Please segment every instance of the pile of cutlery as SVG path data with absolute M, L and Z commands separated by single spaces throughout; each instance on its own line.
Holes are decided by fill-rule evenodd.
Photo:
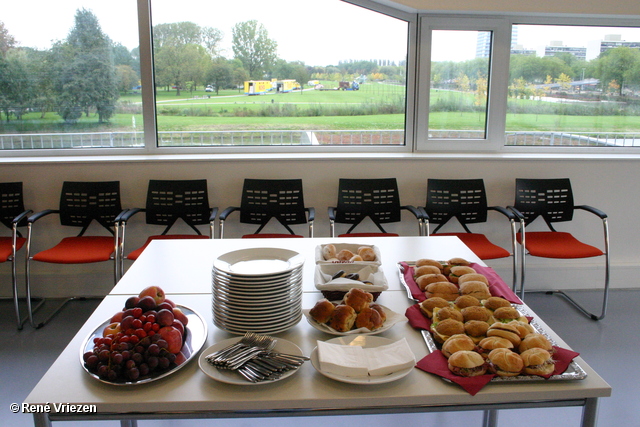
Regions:
M 278 340 L 270 336 L 248 332 L 237 342 L 206 356 L 205 360 L 217 368 L 237 371 L 241 375 L 250 382 L 258 382 L 279 379 L 284 373 L 296 369 L 309 359 L 308 357 L 277 352 L 273 351 Z

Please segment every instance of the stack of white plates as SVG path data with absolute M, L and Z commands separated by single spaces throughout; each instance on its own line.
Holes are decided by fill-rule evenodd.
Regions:
M 212 308 L 214 324 L 219 328 L 233 333 L 242 334 L 249 332 L 272 334 L 285 331 L 297 324 L 302 316 L 302 272 L 304 257 L 294 251 L 277 248 L 251 248 L 226 253 L 214 261 L 212 273 Z

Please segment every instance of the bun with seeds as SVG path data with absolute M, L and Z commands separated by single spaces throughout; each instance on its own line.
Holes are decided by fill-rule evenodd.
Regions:
M 486 322 L 477 320 L 470 320 L 465 322 L 464 321 L 464 326 L 465 334 L 468 336 L 477 344 L 483 339 L 486 338 L 486 333 L 490 325 Z
M 479 320 L 488 323 L 489 319 L 490 319 L 491 315 L 489 311 L 483 307 L 479 306 L 470 306 L 472 307 L 467 307 L 462 310 L 461 313 L 464 321 Z
M 470 295 L 461 295 L 454 301 L 454 305 L 457 309 L 461 310 L 468 307 L 477 306 L 481 306 L 481 304 L 480 300 Z
M 488 287 L 485 283 L 478 281 L 468 281 L 461 284 L 459 282 L 460 295 L 470 295 L 475 297 L 481 300 L 489 298 L 491 295 Z
M 436 282 L 428 285 L 425 289 L 425 297 L 430 298 L 436 296 L 443 298 L 448 301 L 454 301 L 459 295 L 459 291 L 457 287 L 453 284 L 449 282 Z
M 464 324 L 460 321 L 452 319 L 446 319 L 440 322 L 436 322 L 432 323 L 431 327 L 431 331 L 433 335 L 435 341 L 440 343 L 444 343 L 450 336 L 458 334 L 464 334 Z
M 429 284 L 439 282 L 448 282 L 447 277 L 439 273 L 429 273 L 416 277 L 415 281 L 418 286 L 423 292 Z
M 439 322 L 446 319 L 452 319 L 463 322 L 463 316 L 461 312 L 450 306 L 446 307 L 440 308 L 435 308 L 433 311 L 433 316 L 434 322 Z
M 477 273 L 476 272 L 473 268 L 472 268 L 468 266 L 452 266 L 448 275 L 449 280 L 453 283 L 458 283 L 458 278 L 465 274 Z
M 475 347 L 475 344 L 471 338 L 464 334 L 456 334 L 447 339 L 443 344 L 441 350 L 444 356 L 448 358 L 456 352 L 465 350 L 468 351 L 473 351 Z
M 512 307 L 510 302 L 504 298 L 500 297 L 492 296 L 482 301 L 484 307 L 492 311 L 494 311 L 499 308 L 502 307 Z
M 509 306 L 510 307 L 501 307 L 493 311 L 493 317 L 497 322 L 508 323 L 514 320 L 517 320 L 527 322 L 527 320 L 518 310 L 513 307 Z

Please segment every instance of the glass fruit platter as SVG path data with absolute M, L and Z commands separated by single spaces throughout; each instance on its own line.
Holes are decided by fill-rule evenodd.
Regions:
M 145 384 L 154 381 L 158 380 L 174 373 L 186 365 L 189 361 L 195 357 L 202 348 L 206 341 L 207 337 L 207 325 L 203 317 L 195 311 L 185 306 L 177 304 L 176 307 L 180 308 L 188 320 L 185 330 L 182 348 L 167 370 L 152 373 L 146 376 L 141 376 L 135 381 L 118 380 L 112 381 L 102 378 L 95 373 L 90 371 L 85 364 L 83 357 L 84 353 L 92 351 L 94 346 L 94 338 L 101 338 L 103 335 L 103 331 L 110 323 L 110 319 L 106 320 L 98 326 L 88 336 L 84 341 L 80 349 L 80 363 L 83 368 L 90 376 L 103 383 L 121 386 L 129 386 Z

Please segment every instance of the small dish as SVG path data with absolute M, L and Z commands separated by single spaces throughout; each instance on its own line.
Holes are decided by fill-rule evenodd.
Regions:
M 386 315 L 386 319 L 382 327 L 374 331 L 364 328 L 354 329 L 347 332 L 340 332 L 332 328 L 328 325 L 319 323 L 310 316 L 309 309 L 303 309 L 303 313 L 307 319 L 308 322 L 316 329 L 320 331 L 339 336 L 364 335 L 377 335 L 390 329 L 397 323 L 408 320 L 403 314 L 397 313 L 384 306 L 380 305 Z

